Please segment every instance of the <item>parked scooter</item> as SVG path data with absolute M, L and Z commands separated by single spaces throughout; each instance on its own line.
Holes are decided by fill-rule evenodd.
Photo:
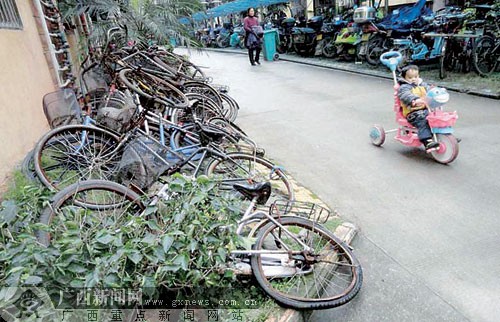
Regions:
M 337 57 L 343 60 L 351 61 L 356 59 L 359 50 L 358 48 L 361 41 L 361 30 L 357 24 L 350 23 L 340 31 L 336 38 L 334 43 L 335 47 L 334 57 Z
M 347 20 L 348 16 L 352 14 L 352 13 L 346 15 L 338 15 L 333 18 L 329 25 L 330 28 L 333 29 L 331 33 L 327 33 L 324 35 L 322 51 L 323 56 L 330 58 L 334 58 L 337 54 L 337 48 L 335 42 L 339 33 L 342 29 L 346 27 L 349 21 Z
M 368 6 L 362 6 L 355 9 L 353 17 L 354 22 L 360 27 L 361 31 L 361 37 L 357 53 L 357 57 L 360 61 L 367 60 L 368 47 L 369 41 L 373 36 L 379 32 L 379 30 L 373 22 L 375 21 L 376 17 L 376 10 L 378 9 Z
M 233 32 L 230 37 L 230 41 L 229 43 L 230 47 L 235 48 L 245 48 L 245 31 L 243 27 L 244 26 L 237 26 L 233 28 Z

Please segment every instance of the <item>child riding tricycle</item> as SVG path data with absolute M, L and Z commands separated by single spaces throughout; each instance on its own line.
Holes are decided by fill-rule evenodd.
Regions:
M 403 58 L 399 52 L 391 51 L 383 54 L 380 58 L 381 62 L 392 71 L 394 83 L 394 110 L 399 128 L 386 131 L 379 125 L 375 125 L 370 132 L 371 141 L 376 146 L 381 146 L 385 141 L 386 134 L 396 132 L 395 139 L 404 145 L 415 147 L 423 146 L 426 152 L 430 154 L 438 163 L 447 164 L 455 160 L 458 155 L 459 148 L 457 139 L 453 136 L 453 127 L 458 117 L 457 112 L 444 112 L 441 107 L 448 101 L 449 95 L 444 88 L 423 86 L 422 81 L 418 76 L 418 68 L 415 66 L 403 69 L 401 83 L 396 78 L 396 69 Z

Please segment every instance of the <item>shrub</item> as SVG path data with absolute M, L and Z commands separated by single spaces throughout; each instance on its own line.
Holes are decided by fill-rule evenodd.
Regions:
M 65 222 L 66 230 L 64 234 L 52 235 L 51 246 L 45 247 L 38 242 L 34 233 L 38 229 L 47 229 L 54 232 L 54 227 L 45 227 L 37 222 L 38 212 L 48 200 L 48 193 L 40 187 L 24 186 L 19 189 L 17 200 L 3 201 L 0 213 L 0 286 L 43 286 L 57 303 L 75 301 L 74 297 L 56 298 L 61 294 L 75 295 L 74 290 L 82 288 L 105 288 L 142 289 L 144 296 L 154 298 L 160 296 L 159 288 L 176 289 L 195 286 L 208 287 L 214 286 L 223 287 L 231 285 L 234 279 L 232 272 L 224 270 L 229 251 L 249 243 L 235 234 L 236 222 L 240 215 L 238 201 L 218 194 L 216 183 L 204 176 L 194 179 L 175 174 L 169 184 L 169 190 L 175 197 L 160 203 L 154 207 L 145 209 L 150 213 L 157 212 L 157 221 L 147 220 L 142 217 L 127 218 L 134 224 L 126 227 L 111 224 L 104 228 L 94 229 L 92 238 L 85 242 L 80 238 L 80 229 L 85 226 L 69 220 Z M 0 302 L 4 299 L 5 294 L 0 294 Z

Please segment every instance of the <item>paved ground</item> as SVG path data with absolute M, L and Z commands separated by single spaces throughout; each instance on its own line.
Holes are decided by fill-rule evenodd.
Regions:
M 308 321 L 497 321 L 500 314 L 500 234 L 498 164 L 500 149 L 495 133 L 500 133 L 500 113 L 498 101 L 459 93 L 452 93 L 450 107 L 459 111 L 460 118 L 455 130 L 462 139 L 459 158 L 448 167 L 435 163 L 421 151 L 404 147 L 389 139 L 383 148 L 375 148 L 369 143 L 368 132 L 371 124 L 380 123 L 390 127 L 394 125 L 392 109 L 392 87 L 389 80 L 284 62 L 263 62 L 262 66 L 252 67 L 242 54 L 214 53 L 192 56 L 193 61 L 207 67 L 207 72 L 218 83 L 231 85 L 230 94 L 240 103 L 241 109 L 238 123 L 300 182 L 308 187 L 349 221 L 361 228 L 361 233 L 353 244 L 364 268 L 365 282 L 360 295 L 342 308 L 313 312 Z

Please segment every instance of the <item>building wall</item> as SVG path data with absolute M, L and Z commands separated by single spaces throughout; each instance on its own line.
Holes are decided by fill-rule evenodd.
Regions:
M 0 187 L 4 186 L 7 179 L 17 164 L 21 162 L 27 152 L 32 149 L 35 142 L 49 129 L 42 108 L 42 99 L 43 95 L 56 89 L 45 55 L 36 20 L 37 16 L 32 6 L 32 0 L 17 0 L 16 2 L 23 25 L 23 30 L 0 29 L 0 162 Z

